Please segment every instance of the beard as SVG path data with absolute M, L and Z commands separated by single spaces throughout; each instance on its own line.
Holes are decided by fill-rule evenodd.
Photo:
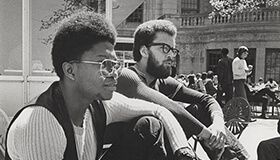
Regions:
M 163 79 L 164 79 L 171 75 L 172 69 L 171 65 L 169 66 L 164 66 L 165 62 L 164 60 L 163 64 L 159 65 L 151 51 L 149 51 L 149 56 L 147 61 L 147 65 L 146 72 L 156 78 Z M 169 58 L 168 61 L 170 60 Z

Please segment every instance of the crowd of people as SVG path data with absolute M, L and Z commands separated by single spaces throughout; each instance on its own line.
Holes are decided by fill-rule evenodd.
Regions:
M 219 78 L 211 71 L 184 76 L 179 75 L 177 79 L 171 77 L 172 63 L 179 52 L 175 47 L 177 30 L 174 24 L 167 20 L 152 20 L 139 25 L 134 34 L 133 56 L 136 64 L 128 68 L 123 68 L 122 61 L 118 60 L 114 51 L 117 33 L 115 27 L 101 15 L 87 11 L 81 11 L 65 19 L 56 34 L 53 43 L 51 53 L 53 65 L 60 80 L 52 83 L 50 87 L 17 113 L 13 118 L 7 131 L 6 144 L 6 160 L 45 160 L 49 159 L 56 160 L 66 159 L 79 160 L 97 159 L 108 160 L 115 160 L 119 159 L 126 160 L 198 160 L 199 157 L 188 142 L 189 137 L 196 136 L 208 156 L 212 160 L 248 159 L 249 155 L 237 138 L 224 126 L 223 112 L 217 100 L 219 91 L 225 92 L 227 101 L 231 95 L 227 91 L 225 83 L 220 83 Z M 242 88 L 244 74 L 251 73 L 252 67 L 246 67 L 242 75 L 236 75 L 233 68 L 233 77 L 235 90 L 245 93 L 245 87 Z M 238 52 L 238 59 L 233 59 L 232 64 L 245 65 L 246 47 L 241 47 Z M 105 142 L 109 142 L 113 145 L 104 153 L 102 146 Z M 231 61 L 221 60 L 221 63 L 230 63 Z M 224 55 L 228 54 L 224 48 Z
M 229 51 L 228 49 L 224 48 L 221 49 L 221 53 L 222 57 L 218 62 L 217 68 L 217 75 L 213 76 L 213 72 L 211 71 L 200 73 L 186 75 L 182 74 L 178 75 L 176 79 L 183 84 L 188 87 L 203 93 L 206 93 L 216 98 L 216 99 L 222 107 L 224 104 L 234 97 L 242 97 L 251 103 L 261 103 L 262 109 L 261 114 L 259 118 L 268 119 L 267 113 L 268 103 L 275 103 L 276 105 L 280 103 L 280 97 L 278 97 L 279 86 L 276 81 L 271 78 L 270 77 L 266 83 L 261 76 L 257 83 L 252 83 L 250 78 L 246 78 L 252 73 L 253 66 L 247 64 L 245 59 L 248 55 L 248 47 L 242 46 L 238 48 L 237 57 L 233 59 L 227 56 Z M 272 139 L 261 141 L 258 147 L 257 154 L 258 152 L 258 160 L 275 160 L 280 159 L 279 151 L 280 147 L 280 138 L 272 138 Z M 251 118 L 251 113 L 249 113 L 249 121 L 253 122 L 257 120 Z M 278 133 L 280 133 L 280 119 L 278 122 Z M 214 77 L 217 77 L 218 82 L 214 80 Z
M 246 61 L 244 60 L 248 54 L 248 48 L 244 46 L 241 46 L 238 51 L 237 58 L 236 56 L 235 60 L 227 56 L 229 51 L 228 49 L 224 48 L 221 49 L 221 54 L 222 58 L 219 60 L 216 69 L 217 73 L 215 76 L 213 71 L 204 72 L 200 73 L 192 73 L 187 75 L 183 74 L 176 75 L 175 78 L 185 86 L 203 93 L 206 93 L 214 97 L 219 103 L 222 107 L 227 102 L 234 97 L 241 97 L 245 98 L 248 102 L 253 103 L 261 103 L 262 109 L 262 113 L 260 117 L 266 119 L 269 117 L 266 115 L 268 103 L 280 103 L 280 99 L 278 96 L 278 89 L 279 87 L 276 81 L 271 78 L 265 83 L 262 77 L 260 77 L 257 83 L 252 83 L 249 77 L 247 80 L 248 75 L 250 75 L 253 67 L 251 65 L 247 65 Z M 251 121 L 255 121 L 255 120 L 251 118 Z M 239 71 L 241 67 L 243 70 Z

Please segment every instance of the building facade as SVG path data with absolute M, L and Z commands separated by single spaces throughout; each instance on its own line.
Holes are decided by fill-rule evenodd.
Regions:
M 123 21 L 117 25 L 119 36 L 132 37 L 135 29 L 138 25 L 145 21 L 153 19 L 167 19 L 173 22 L 178 27 L 177 46 L 181 52 L 177 67 L 177 72 L 186 74 L 206 71 L 211 70 L 215 71 L 215 67 L 220 57 L 220 52 L 221 48 L 228 48 L 230 52 L 228 56 L 234 57 L 238 47 L 245 44 L 249 49 L 249 55 L 246 62 L 254 66 L 253 74 L 251 76 L 254 82 L 261 76 L 266 80 L 271 77 L 280 83 L 280 8 L 262 8 L 256 11 L 242 13 L 235 15 L 230 18 L 226 17 L 217 16 L 211 19 L 207 18 L 211 10 L 211 6 L 208 0 L 179 0 L 175 1 L 165 0 L 145 0 Z

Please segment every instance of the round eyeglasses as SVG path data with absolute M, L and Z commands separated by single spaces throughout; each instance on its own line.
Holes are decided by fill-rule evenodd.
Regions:
M 73 60 L 68 63 L 78 63 L 91 64 L 100 65 L 100 70 L 99 70 L 102 77 L 105 78 L 109 77 L 113 77 L 117 79 L 121 73 L 121 71 L 123 67 L 123 62 L 124 61 L 120 60 L 105 59 L 101 62 L 92 61 L 84 60 Z
M 162 50 L 163 53 L 170 56 L 175 57 L 179 54 L 179 50 L 175 48 L 174 48 L 169 45 L 165 43 L 152 43 L 145 46 L 148 46 L 146 47 L 157 46 L 161 46 Z M 171 51 L 173 52 L 170 52 Z

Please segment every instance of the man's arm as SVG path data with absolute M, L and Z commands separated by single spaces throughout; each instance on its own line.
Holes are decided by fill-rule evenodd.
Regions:
M 186 133 L 191 132 L 192 132 L 196 135 L 198 135 L 205 136 L 209 134 L 209 133 L 210 132 L 206 131 L 206 127 L 188 112 L 180 105 L 167 97 L 161 93 L 151 88 L 150 88 L 143 82 L 141 80 L 135 72 L 129 69 L 125 68 L 124 68 L 121 75 L 118 80 L 117 88 L 117 92 L 121 93 L 131 98 L 137 98 L 153 102 L 162 106 L 166 108 L 173 113 L 183 128 Z
M 224 74 L 223 69 L 224 71 L 224 66 L 222 62 L 223 62 L 221 58 L 218 62 L 217 67 L 217 69 L 218 81 L 220 85 L 224 80 Z
M 280 135 L 280 120 L 279 118 L 277 125 L 277 130 Z
M 211 96 L 207 94 L 204 94 L 195 90 L 182 86 L 181 88 L 174 97 L 173 100 L 183 102 L 185 103 L 198 104 L 198 107 L 201 107 L 201 110 L 205 113 L 209 113 L 209 115 L 212 121 L 212 124 L 208 127 L 216 137 L 217 139 L 218 140 L 213 143 L 213 145 L 209 145 L 214 148 L 218 148 L 223 147 L 224 140 L 222 139 L 225 137 L 225 133 L 224 122 L 223 113 L 221 108 L 217 101 Z M 166 83 L 177 83 L 170 78 L 169 79 Z
M 12 159 L 31 160 L 59 160 L 63 159 L 63 155 L 66 148 L 66 138 L 63 130 L 53 115 L 46 109 L 42 107 L 29 107 L 31 108 L 26 108 L 16 120 L 11 127 L 8 133 L 7 145 L 8 153 Z
M 141 116 L 150 115 L 155 117 L 159 119 L 163 124 L 169 140 L 171 147 L 174 152 L 181 148 L 183 148 L 189 145 L 186 137 L 180 125 L 174 116 L 165 108 L 153 103 L 148 102 L 143 100 L 130 98 L 124 96 L 116 92 L 115 92 L 111 100 L 103 101 L 107 116 L 107 124 L 109 124 L 115 122 L 128 121 L 134 118 Z
M 223 117 L 223 113 L 221 108 L 217 101 L 211 96 L 207 94 L 204 94 L 195 90 L 185 87 L 186 86 L 181 86 L 180 90 L 178 90 L 178 91 L 173 98 L 173 100 L 182 102 L 187 103 L 194 104 L 198 104 L 199 107 L 203 107 L 206 111 L 207 112 L 211 114 L 212 119 L 214 119 L 216 115 Z M 166 80 L 167 85 L 169 85 L 169 83 L 176 83 L 176 81 L 175 81 L 170 78 L 169 77 L 167 82 Z M 176 84 L 171 84 L 174 85 Z

